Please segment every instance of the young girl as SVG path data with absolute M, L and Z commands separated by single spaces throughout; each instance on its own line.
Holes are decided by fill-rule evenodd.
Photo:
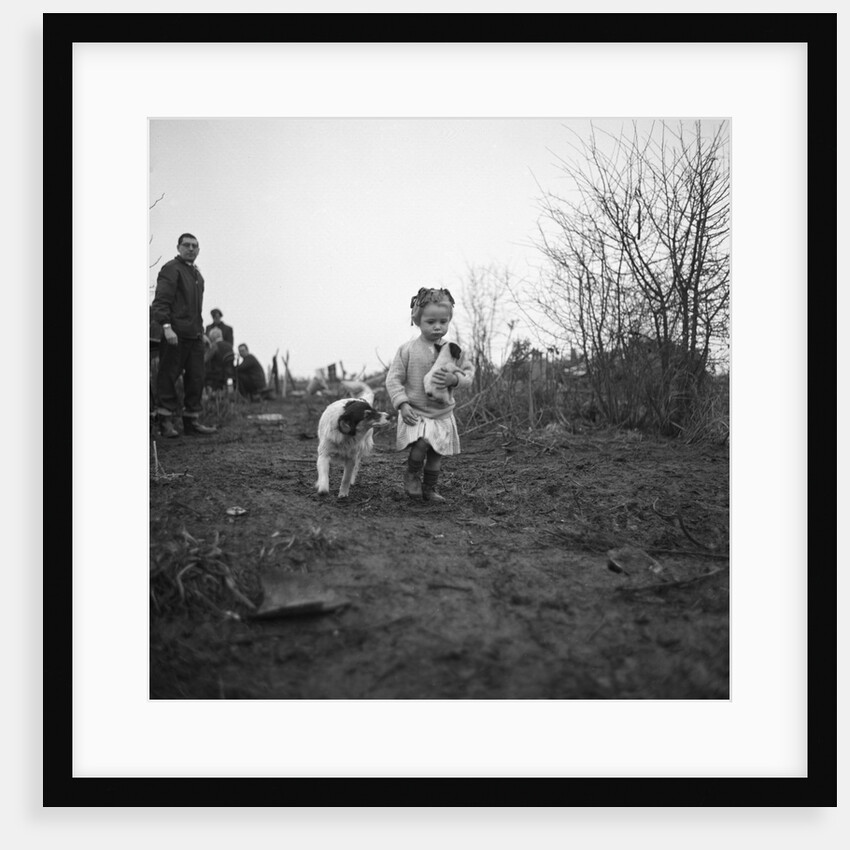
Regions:
M 435 402 L 426 395 L 424 378 L 434 365 L 441 347 L 449 343 L 444 341 L 453 315 L 454 300 L 447 289 L 421 289 L 411 300 L 411 324 L 419 327 L 420 335 L 400 346 L 393 359 L 386 378 L 386 388 L 391 402 L 398 413 L 396 448 L 400 451 L 410 449 L 404 479 L 405 492 L 412 498 L 422 498 L 430 502 L 444 502 L 445 498 L 436 490 L 442 456 L 460 454 L 459 436 L 453 411 L 456 403 L 450 392 L 448 404 Z M 458 365 L 462 371 L 438 370 L 434 378 L 435 386 L 442 388 L 469 387 L 472 383 L 474 370 L 471 362 L 463 352 Z

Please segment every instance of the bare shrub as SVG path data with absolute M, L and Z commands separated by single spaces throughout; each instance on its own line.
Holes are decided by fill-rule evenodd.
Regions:
M 672 126 L 658 121 L 645 135 L 624 130 L 617 136 L 601 133 L 591 125 L 589 136 L 572 144 L 572 158 L 560 161 L 569 188 L 560 196 L 548 192 L 542 199 L 541 250 L 549 262 L 548 272 L 527 285 L 531 313 L 537 316 L 537 329 L 561 347 L 577 347 L 586 365 L 588 380 L 600 409 L 611 424 L 649 429 L 668 435 L 680 434 L 700 406 L 708 368 L 722 350 L 728 335 L 729 268 L 729 187 L 728 132 L 725 122 L 709 135 L 699 121 Z

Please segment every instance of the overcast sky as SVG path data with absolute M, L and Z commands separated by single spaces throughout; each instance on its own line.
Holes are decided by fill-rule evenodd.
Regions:
M 185 230 L 198 236 L 201 248 L 197 263 L 206 280 L 204 322 L 210 322 L 209 310 L 218 306 L 235 330 L 235 343 L 245 342 L 266 367 L 277 349 L 290 354 L 290 371 L 304 378 L 330 363 L 342 361 L 348 372 L 377 370 L 414 331 L 409 322 L 409 300 L 420 286 L 449 288 L 459 303 L 469 266 L 494 266 L 509 270 L 516 278 L 536 274 L 544 259 L 534 244 L 543 188 L 562 192 L 565 180 L 556 160 L 570 154 L 568 125 L 586 136 L 591 122 L 577 119 L 215 119 L 150 119 L 150 283 L 154 284 L 158 267 L 176 254 L 177 237 Z M 594 120 L 593 124 L 618 131 L 624 122 Z

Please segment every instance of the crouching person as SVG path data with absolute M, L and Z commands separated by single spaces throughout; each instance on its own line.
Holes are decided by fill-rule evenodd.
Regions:
M 240 360 L 236 366 L 237 383 L 240 394 L 247 399 L 254 401 L 270 397 L 273 393 L 273 389 L 266 386 L 265 373 L 262 366 L 254 355 L 250 353 L 247 345 L 243 343 L 238 346 Z

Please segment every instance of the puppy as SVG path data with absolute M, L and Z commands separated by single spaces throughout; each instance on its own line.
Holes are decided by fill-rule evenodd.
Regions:
M 437 387 L 433 381 L 434 374 L 440 369 L 445 367 L 448 373 L 462 371 L 456 361 L 461 358 L 462 351 L 456 343 L 450 342 L 442 346 L 435 362 L 431 369 L 425 376 L 424 381 L 425 390 L 428 398 L 441 405 L 448 404 L 452 387 Z
M 377 411 L 372 405 L 374 393 L 366 384 L 357 398 L 344 398 L 333 402 L 324 410 L 318 425 L 318 436 L 319 440 L 317 466 L 318 476 L 315 487 L 319 495 L 328 495 L 330 462 L 334 459 L 342 461 L 344 465 L 343 474 L 337 498 L 347 498 L 350 486 L 355 483 L 362 459 L 372 451 L 373 445 L 372 428 L 389 424 L 390 419 L 387 413 Z

